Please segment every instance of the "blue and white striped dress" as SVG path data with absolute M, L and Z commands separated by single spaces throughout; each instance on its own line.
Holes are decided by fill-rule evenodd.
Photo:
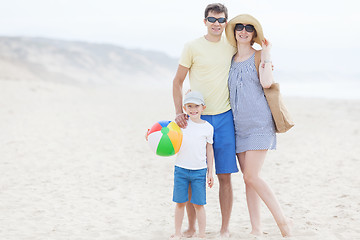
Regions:
M 251 150 L 255 150 L 276 149 L 276 134 L 274 122 L 267 102 L 265 97 L 264 92 L 259 80 L 255 64 L 255 53 L 249 59 L 242 62 L 235 62 L 232 60 L 229 76 L 228 84 L 230 93 L 230 102 L 234 118 L 236 141 L 236 152 L 239 153 Z

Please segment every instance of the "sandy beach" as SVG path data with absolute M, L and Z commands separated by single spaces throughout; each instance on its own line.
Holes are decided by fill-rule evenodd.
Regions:
M 69 85 L 37 81 L 10 81 L 0 80 L 0 92 L 0 240 L 94 240 L 167 239 L 174 232 L 174 205 L 172 198 L 174 157 L 158 157 L 151 150 L 144 138 L 145 131 L 157 121 L 175 119 L 170 86 L 153 88 L 148 87 Z M 360 100 L 334 100 L 287 97 L 285 101 L 296 123 L 295 127 L 287 133 L 278 135 L 278 150 L 269 152 L 262 172 L 263 176 L 275 192 L 285 212 L 294 222 L 294 239 L 360 239 L 360 145 Z M 250 226 L 241 172 L 232 176 L 234 203 L 230 226 L 231 239 L 249 239 Z M 216 178 L 214 187 L 207 190 L 207 239 L 218 239 L 221 221 L 218 197 L 218 182 Z M 264 239 L 280 239 L 281 235 L 267 208 L 262 206 Z M 186 216 L 182 229 L 187 227 Z

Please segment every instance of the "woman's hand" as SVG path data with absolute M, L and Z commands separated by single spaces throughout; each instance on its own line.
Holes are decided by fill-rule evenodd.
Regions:
M 262 62 L 267 62 L 271 61 L 271 56 L 270 52 L 272 47 L 272 45 L 265 37 L 263 41 L 262 39 L 262 45 L 261 58 Z

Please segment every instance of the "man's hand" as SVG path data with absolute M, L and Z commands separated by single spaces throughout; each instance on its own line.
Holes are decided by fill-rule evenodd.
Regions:
M 186 128 L 187 124 L 188 117 L 187 114 L 183 113 L 180 113 L 179 115 L 178 113 L 175 119 L 175 121 L 180 128 Z

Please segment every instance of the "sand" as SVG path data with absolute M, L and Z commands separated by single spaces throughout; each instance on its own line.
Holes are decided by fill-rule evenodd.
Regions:
M 174 157 L 156 157 L 144 139 L 145 130 L 158 120 L 173 120 L 174 114 L 170 86 L 152 89 L 148 87 L 68 85 L 36 81 L 0 81 L 0 237 L 5 240 L 40 239 L 52 240 L 73 239 L 95 240 L 126 239 L 166 239 L 173 233 L 174 205 L 172 201 L 173 171 Z M 274 190 L 287 216 L 293 219 L 295 226 L 293 239 L 360 239 L 360 233 L 360 156 L 360 101 L 295 98 L 287 97 L 285 101 L 296 123 L 295 127 L 287 133 L 278 135 L 278 150 L 270 152 L 263 167 L 262 176 Z M 249 239 L 250 226 L 241 172 L 232 176 L 234 192 L 234 203 L 230 226 L 231 239 Z M 221 221 L 218 199 L 218 182 L 216 178 L 214 188 L 208 189 L 207 220 L 207 239 L 217 239 Z M 280 233 L 267 208 L 262 206 L 264 239 L 280 239 Z M 185 217 L 183 228 L 188 225 Z

